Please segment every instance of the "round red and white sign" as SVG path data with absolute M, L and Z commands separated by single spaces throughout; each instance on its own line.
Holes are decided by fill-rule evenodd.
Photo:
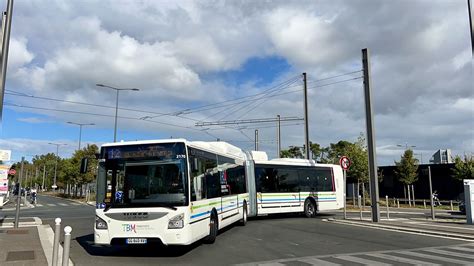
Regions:
M 350 159 L 346 156 L 342 156 L 340 159 L 340 164 L 341 166 L 344 170 L 348 170 L 351 164 L 351 163 Z
M 15 175 L 16 174 L 16 170 L 14 169 L 10 169 L 8 172 L 9 175 Z

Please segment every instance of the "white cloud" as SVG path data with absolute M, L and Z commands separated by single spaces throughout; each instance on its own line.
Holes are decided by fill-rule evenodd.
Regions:
M 149 137 L 185 136 L 192 139 L 215 138 L 192 128 L 196 120 L 209 120 L 208 116 L 218 113 L 214 118 L 237 119 L 243 113 L 230 108 L 197 112 L 188 115 L 156 117 L 154 121 L 182 126 L 178 127 L 137 120 L 141 116 L 173 112 L 263 91 L 253 79 L 239 84 L 227 83 L 222 71 L 237 70 L 251 58 L 279 57 L 290 64 L 290 70 L 277 78 L 276 84 L 298 73 L 307 72 L 314 88 L 310 90 L 310 133 L 314 141 L 324 145 L 344 139 L 355 140 L 361 131 L 365 132 L 365 120 L 362 81 L 358 80 L 322 87 L 315 80 L 361 69 L 360 49 L 367 47 L 371 49 L 373 90 L 377 144 L 381 149 L 379 155 L 382 161 L 391 163 L 398 150 L 390 145 L 409 142 L 428 154 L 445 145 L 457 151 L 472 150 L 472 110 L 473 103 L 471 54 L 465 4 L 454 1 L 387 1 L 374 3 L 370 1 L 334 1 L 330 3 L 310 1 L 259 2 L 171 1 L 86 1 L 77 2 L 18 2 L 15 10 L 16 18 L 12 39 L 10 64 L 13 82 L 10 88 L 37 95 L 110 106 L 116 105 L 114 91 L 95 87 L 96 82 L 118 87 L 139 87 L 141 92 L 124 92 L 120 94 L 120 107 L 147 110 L 155 113 L 120 110 L 119 128 Z M 101 114 L 106 117 L 35 110 L 60 123 L 74 118 L 96 123 L 99 130 L 113 128 L 114 109 L 41 101 L 16 97 L 8 99 L 21 104 Z M 302 92 L 268 99 L 243 117 L 302 116 Z M 304 142 L 302 125 L 284 128 L 284 145 L 300 145 Z M 235 130 L 208 130 L 220 139 L 250 140 Z M 275 139 L 275 128 L 260 130 L 261 139 Z M 265 147 L 274 155 L 275 145 L 268 143 Z M 245 134 L 253 137 L 252 129 L 244 129 Z M 271 72 L 271 67 L 256 72 Z
M 18 121 L 29 123 L 36 124 L 43 123 L 47 123 L 50 121 L 36 117 L 28 117 L 26 118 L 19 118 Z

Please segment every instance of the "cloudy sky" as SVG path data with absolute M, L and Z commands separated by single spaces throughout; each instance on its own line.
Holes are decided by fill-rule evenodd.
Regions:
M 268 123 L 197 127 L 196 123 L 205 122 L 282 117 L 303 117 L 303 71 L 308 77 L 310 140 L 324 146 L 343 140 L 355 141 L 361 132 L 365 133 L 365 117 L 362 79 L 361 48 L 370 48 L 373 89 L 378 165 L 392 165 L 405 150 L 396 145 L 413 146 L 418 159 L 426 163 L 436 150 L 447 148 L 460 155 L 474 152 L 474 96 L 472 73 L 472 59 L 467 4 L 465 0 L 415 0 L 377 1 L 373 0 L 319 1 L 168 1 L 83 0 L 79 1 L 34 0 L 14 2 L 13 16 L 0 149 L 11 149 L 13 159 L 56 151 L 55 143 L 68 144 L 59 148 L 60 157 L 69 157 L 78 145 L 79 127 L 66 122 L 96 124 L 82 127 L 82 144 L 111 142 L 113 138 L 116 94 L 112 89 L 97 87 L 98 83 L 120 88 L 138 88 L 140 91 L 121 91 L 119 99 L 118 140 L 139 140 L 183 137 L 192 140 L 226 140 L 244 149 L 253 149 L 254 130 L 259 129 L 260 149 L 276 157 L 276 123 Z M 304 144 L 304 126 L 301 120 L 282 123 L 282 148 Z M 6 10 L 6 1 L 1 1 L 1 7 Z

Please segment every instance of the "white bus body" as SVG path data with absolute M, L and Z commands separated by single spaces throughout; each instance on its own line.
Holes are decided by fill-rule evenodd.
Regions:
M 343 207 L 343 180 L 341 168 L 337 165 L 317 164 L 313 161 L 298 159 L 279 159 L 269 160 L 264 152 L 244 152 L 239 148 L 224 142 L 193 142 L 182 139 L 171 139 L 154 141 L 139 141 L 104 144 L 101 148 L 97 181 L 97 197 L 96 220 L 94 231 L 94 242 L 102 245 L 160 243 L 167 245 L 187 245 L 204 238 L 208 242 L 214 242 L 218 230 L 239 221 L 245 225 L 248 216 L 293 212 L 305 212 L 308 217 L 312 217 L 319 211 L 339 209 Z
M 209 242 L 213 242 L 218 230 L 238 221 L 246 222 L 246 215 L 248 196 L 245 185 L 244 166 L 245 154 L 232 145 L 222 142 L 211 143 L 199 142 L 191 142 L 181 139 L 127 142 L 108 144 L 102 146 L 98 175 L 98 187 L 96 217 L 94 236 L 95 243 L 108 245 L 121 244 L 140 244 L 156 242 L 168 245 L 187 245 L 204 238 Z M 171 179 L 179 171 L 179 181 L 173 183 Z M 112 186 L 110 193 L 106 191 L 108 179 Z M 174 185 L 178 190 L 172 191 Z M 169 172 L 174 169 L 174 173 Z

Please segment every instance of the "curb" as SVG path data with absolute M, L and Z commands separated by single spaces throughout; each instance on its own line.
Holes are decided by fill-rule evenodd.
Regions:
M 327 219 L 327 222 L 342 224 L 348 224 L 360 226 L 373 228 L 388 229 L 392 230 L 405 232 L 416 233 L 426 235 L 438 236 L 454 238 L 462 239 L 463 240 L 474 241 L 474 235 L 467 235 L 445 232 L 438 232 L 436 231 L 419 229 L 388 225 L 375 224 L 363 222 L 351 221 L 345 220 Z
M 48 263 L 48 265 L 52 265 L 52 256 L 53 248 L 54 236 L 54 232 L 52 228 L 48 225 L 47 224 L 45 225 L 41 225 L 37 227 L 38 233 L 43 251 Z M 58 265 L 62 265 L 62 257 L 63 249 L 62 245 L 59 245 L 58 254 Z M 69 265 L 74 265 L 74 264 L 70 258 L 69 259 Z

